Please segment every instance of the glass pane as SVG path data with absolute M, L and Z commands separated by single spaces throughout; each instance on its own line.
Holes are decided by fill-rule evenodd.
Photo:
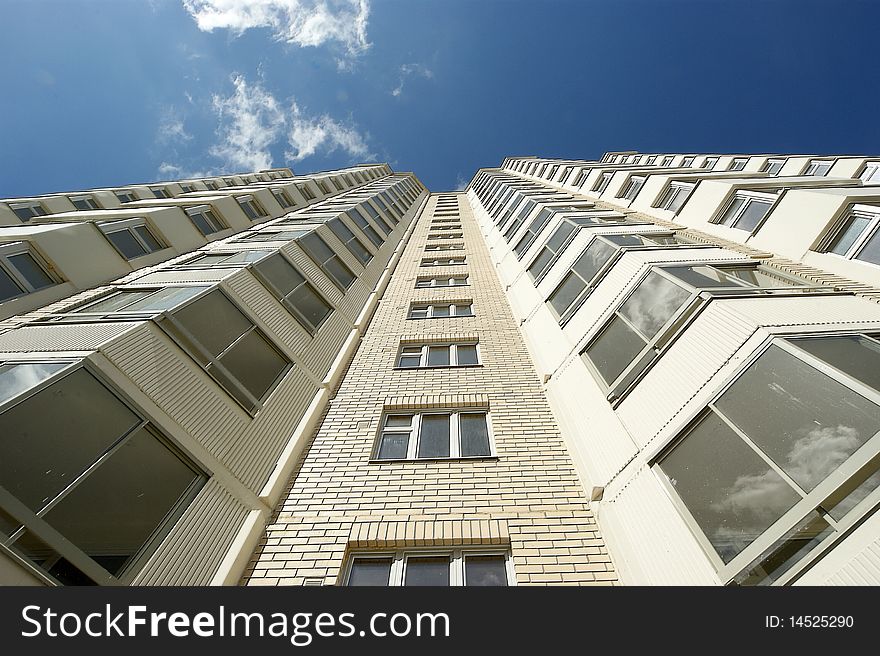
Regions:
M 145 226 L 136 226 L 134 229 L 139 236 L 148 246 L 151 252 L 154 252 L 162 249 L 162 246 Z
M 854 508 L 880 486 L 880 474 L 875 463 L 872 467 L 867 468 L 857 474 L 834 492 L 838 500 L 826 501 L 823 505 L 834 519 L 840 521 Z
M 35 386 L 56 372 L 66 367 L 70 363 L 62 362 L 49 363 L 0 364 L 0 404 Z
M 226 353 L 219 358 L 219 362 L 258 400 L 263 398 L 290 363 L 282 355 L 271 346 L 258 330 L 253 330 L 237 341 Z
M 46 514 L 45 520 L 111 573 L 118 576 L 132 556 L 142 548 L 190 486 L 201 477 L 146 429 L 140 429 L 59 503 Z
M 816 512 L 812 512 L 798 525 L 791 530 L 782 538 L 774 543 L 748 570 L 737 576 L 735 580 L 737 584 L 745 586 L 759 585 L 763 586 L 772 584 L 822 542 L 825 538 L 833 533 L 834 529 Z
M 465 586 L 508 586 L 506 566 L 506 558 L 502 555 L 486 555 L 482 556 L 465 556 Z
M 559 317 L 564 316 L 567 311 L 578 297 L 587 287 L 586 283 L 578 276 L 570 271 L 549 297 L 548 302 Z
M 532 278 L 537 278 L 544 270 L 547 267 L 554 256 L 554 252 L 546 247 L 540 251 L 538 255 L 529 267 L 528 271 Z
M 880 430 L 880 408 L 833 379 L 777 346 L 773 345 L 759 357 L 717 401 L 716 405 L 790 476 L 807 491 L 811 490 L 842 464 L 860 446 Z
M 457 345 L 457 365 L 474 365 L 478 364 L 477 351 L 476 345 Z
M 772 204 L 770 201 L 762 201 L 752 199 L 733 227 L 752 232 L 765 215 Z
M 450 316 L 450 310 L 449 306 L 441 305 L 432 306 L 432 317 L 446 317 Z
M 206 287 L 170 287 L 154 292 L 148 297 L 138 300 L 128 305 L 124 308 L 126 312 L 135 312 L 158 311 L 170 309 L 197 295 L 206 289 Z
M 70 586 L 76 585 L 83 586 L 96 584 L 89 577 L 58 554 L 50 547 L 28 531 L 11 546 L 17 551 L 48 573 L 63 585 Z
M 490 449 L 486 416 L 484 413 L 463 413 L 459 415 L 460 427 L 460 446 L 461 456 L 486 456 L 490 455 Z
M 846 255 L 849 250 L 857 239 L 871 222 L 869 218 L 858 216 L 852 216 L 845 224 L 838 233 L 828 249 L 828 251 L 839 255 Z
M 880 391 L 880 343 L 861 335 L 849 335 L 845 336 L 825 336 L 795 339 L 790 341 L 794 344 L 860 381 L 869 387 Z
M 880 230 L 877 230 L 867 241 L 856 257 L 860 260 L 874 264 L 880 264 Z
M 606 242 L 600 239 L 594 239 L 592 243 L 580 257 L 573 264 L 572 269 L 576 272 L 586 281 L 591 281 L 599 271 L 611 258 L 616 253 L 616 249 Z
M 349 268 L 341 262 L 335 255 L 333 258 L 325 263 L 325 267 L 327 272 L 333 280 L 339 284 L 342 288 L 346 289 L 353 283 L 356 278 Z
M 391 568 L 394 561 L 390 558 L 374 559 L 358 558 L 352 562 L 348 582 L 348 586 L 386 586 L 389 584 Z
M 448 366 L 450 362 L 449 354 L 450 346 L 432 346 L 428 348 L 428 360 L 427 362 L 428 366 Z
M 455 316 L 473 316 L 472 306 L 470 305 L 455 305 Z
M 722 215 L 720 219 L 719 223 L 725 225 L 730 225 L 739 209 L 745 203 L 745 199 L 741 197 L 735 197 Z
M 421 358 L 420 355 L 415 356 L 413 355 L 402 355 L 399 362 L 399 367 L 406 368 L 412 368 L 419 367 Z
M 3 268 L 0 268 L 0 301 L 15 297 L 23 293 L 23 290 Z
M 422 415 L 420 435 L 417 457 L 421 458 L 444 457 L 450 457 L 450 415 Z
M 691 293 L 652 270 L 645 279 L 621 307 L 619 313 L 628 319 L 635 328 L 642 333 L 646 340 L 651 340 L 658 332 L 681 307 L 690 296 Z
M 106 233 L 107 237 L 126 259 L 130 259 L 147 254 L 147 252 L 144 248 L 127 229 Z
M 285 296 L 305 281 L 305 278 L 291 266 L 283 256 L 276 254 L 255 266 L 258 272 L 270 282 L 282 296 Z
M 379 450 L 377 456 L 378 459 L 403 459 L 407 457 L 409 438 L 409 433 L 383 433 L 381 437 Z
M 714 267 L 707 265 L 696 265 L 692 266 L 670 267 L 664 267 L 664 270 L 686 283 L 698 288 L 715 288 L 744 287 L 743 283 L 732 277 L 727 275 L 722 271 Z
M 214 227 L 207 221 L 205 216 L 201 213 L 192 213 L 188 215 L 192 221 L 203 235 L 209 235 L 216 231 Z
M 673 213 L 677 213 L 688 199 L 691 189 L 683 188 L 679 188 L 677 193 L 667 209 Z
M 239 337 L 252 327 L 252 323 L 219 291 L 215 290 L 189 305 L 174 313 L 174 318 L 178 321 L 214 356 L 218 355 Z
M 30 508 L 37 512 L 98 459 L 109 447 L 139 423 L 140 419 L 89 373 L 82 368 L 64 377 L 47 388 L 6 410 L 0 417 L 0 484 Z
M 304 283 L 294 292 L 288 297 L 289 301 L 312 330 L 315 330 L 333 310 L 331 306 L 321 298 L 313 287 L 307 283 Z
M 410 428 L 412 421 L 412 415 L 387 415 L 386 420 L 385 427 L 403 427 Z
M 749 447 L 714 413 L 710 413 L 658 464 L 699 526 L 724 562 L 729 562 L 794 505 L 800 498 L 788 484 Z
M 409 557 L 406 561 L 404 586 L 449 586 L 449 556 L 433 556 L 431 557 Z
M 213 266 L 213 265 L 230 261 L 229 254 L 216 254 L 204 255 L 196 258 L 185 263 L 186 266 L 196 265 L 203 266 Z
M 150 296 L 154 293 L 151 289 L 146 291 L 125 291 L 114 294 L 96 302 L 74 310 L 74 312 L 111 312 L 122 309 L 138 300 Z
M 608 385 L 614 382 L 645 346 L 645 341 L 619 318 L 614 317 L 603 332 L 592 343 L 584 353 Z
M 10 256 L 8 259 L 27 282 L 35 289 L 39 289 L 56 284 L 29 253 L 21 253 L 19 254 Z
M 3 542 L 7 536 L 9 536 L 17 530 L 22 524 L 0 508 L 0 542 Z

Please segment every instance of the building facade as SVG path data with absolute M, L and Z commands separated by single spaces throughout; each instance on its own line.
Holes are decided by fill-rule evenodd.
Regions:
M 515 157 L 477 173 L 464 192 L 429 193 L 415 176 L 375 164 L 305 176 L 285 170 L 0 201 L 0 581 L 31 584 L 244 585 L 555 585 L 671 584 L 710 585 L 878 584 L 880 577 L 880 373 L 880 159 L 855 157 L 612 152 L 597 161 Z

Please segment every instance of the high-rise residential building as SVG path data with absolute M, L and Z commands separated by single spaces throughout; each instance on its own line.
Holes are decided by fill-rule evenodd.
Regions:
M 430 193 L 414 176 L 377 163 L 297 177 L 289 169 L 0 201 L 0 582 L 165 585 L 879 584 L 880 572 L 880 295 L 880 159 L 848 156 L 646 153 L 610 152 L 597 161 L 516 157 L 477 172 L 465 191 Z

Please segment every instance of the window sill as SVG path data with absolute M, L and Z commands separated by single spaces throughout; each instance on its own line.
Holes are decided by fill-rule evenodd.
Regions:
M 481 461 L 500 461 L 499 455 L 491 454 L 492 455 L 480 456 L 442 457 L 420 458 L 412 458 L 384 459 L 370 458 L 368 461 L 369 464 L 402 463 L 435 462 L 459 462 L 464 461 L 468 462 Z
M 482 368 L 484 364 L 480 363 L 475 364 L 459 365 L 436 365 L 413 367 L 405 367 L 397 366 L 393 367 L 393 370 L 398 371 L 419 371 L 429 369 L 467 369 Z

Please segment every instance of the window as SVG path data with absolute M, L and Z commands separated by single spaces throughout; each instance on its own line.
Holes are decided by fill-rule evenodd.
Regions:
M 774 194 L 740 191 L 735 194 L 716 223 L 749 232 L 754 232 L 767 214 L 777 198 Z
M 75 196 L 69 198 L 77 210 L 90 210 L 101 209 L 93 196 L 87 195 Z
M 156 238 L 146 225 L 143 219 L 131 219 L 133 220 L 117 221 L 99 224 L 100 229 L 117 250 L 127 261 L 166 248 Z
M 614 246 L 599 238 L 594 238 L 589 245 L 572 265 L 569 271 L 549 296 L 547 302 L 561 324 L 577 309 L 582 301 L 592 290 L 591 284 L 606 267 L 617 251 Z
M 488 457 L 493 454 L 487 412 L 483 410 L 457 410 L 453 411 L 400 412 L 389 412 L 384 415 L 374 457 L 377 460 L 400 460 L 404 459 Z
M 115 194 L 118 200 L 123 204 L 131 202 L 137 200 L 133 193 L 134 192 L 124 190 L 122 191 L 116 191 Z
M 506 586 L 513 585 L 512 566 L 506 551 L 474 547 L 468 548 L 419 550 L 411 551 L 355 553 L 351 555 L 346 572 L 345 585 L 350 586 Z
M 441 225 L 433 225 L 440 222 L 436 220 L 432 222 L 430 229 L 439 231 L 460 230 L 462 229 L 462 225 L 460 223 L 456 223 L 447 225 L 439 224 Z
M 290 264 L 286 258 L 279 253 L 265 259 L 254 266 L 253 270 L 257 275 L 291 313 L 313 335 L 323 322 L 333 311 L 332 307 L 305 278 L 301 273 Z
M 478 346 L 476 342 L 463 342 L 447 344 L 438 343 L 424 344 L 403 344 L 400 349 L 397 362 L 397 368 L 457 367 L 479 365 Z
M 381 248 L 384 243 L 384 240 L 361 213 L 356 208 L 352 208 L 347 211 L 347 214 L 351 219 L 361 230 L 374 245 L 377 248 Z
M 180 183 L 180 186 L 183 193 L 188 193 L 192 192 L 196 190 L 195 186 L 192 184 L 184 183 Z
M 739 294 L 770 289 L 790 289 L 795 286 L 803 286 L 803 282 L 753 264 L 722 266 L 700 265 L 653 267 L 582 352 L 582 356 L 609 391 L 608 400 L 617 400 L 639 380 L 672 341 L 675 335 L 692 316 L 704 301 L 699 292 L 706 290 L 714 295 Z
M 772 176 L 778 176 L 785 163 L 785 160 L 776 159 L 772 159 L 767 161 L 762 170 Z
M 429 258 L 422 259 L 420 266 L 424 267 L 437 266 L 447 266 L 462 265 L 466 263 L 465 256 L 459 257 Z
M 207 480 L 208 476 L 85 367 L 68 362 L 0 362 L 0 469 L 0 538 L 18 557 L 31 563 L 53 583 L 79 585 L 129 583 L 148 555 L 156 548 Z
M 150 191 L 154 194 L 155 198 L 160 199 L 170 198 L 171 196 L 164 187 L 150 187 Z
M 373 256 L 372 254 L 340 218 L 336 218 L 327 222 L 327 226 L 355 257 L 364 265 L 368 264 Z
M 324 180 L 315 180 L 315 182 L 321 192 L 325 195 L 329 195 L 332 193 L 330 189 Z
M 598 194 L 603 194 L 610 182 L 614 173 L 608 172 L 602 174 L 599 180 L 593 190 Z
M 880 265 L 880 207 L 867 205 L 855 205 L 849 212 L 840 226 L 833 234 L 832 239 L 824 251 L 849 258 Z
M 541 210 L 534 220 L 529 224 L 525 233 L 516 245 L 514 249 L 518 259 L 522 259 L 525 252 L 529 249 L 536 239 L 538 234 L 544 229 L 549 222 L 554 213 L 550 210 L 545 208 Z
M 463 276 L 441 277 L 421 277 L 416 280 L 416 288 L 465 286 L 469 284 L 468 276 L 464 275 Z
M 231 241 L 231 243 L 290 241 L 300 237 L 309 231 L 305 229 L 293 230 L 268 230 L 264 229 L 257 232 L 248 233 Z M 273 227 L 283 224 L 273 224 Z
M 632 201 L 638 194 L 645 182 L 645 178 L 633 176 L 630 179 L 624 191 L 620 197 L 624 198 L 625 200 Z
M 266 250 L 246 250 L 248 251 L 230 252 L 217 252 L 203 253 L 175 267 L 180 269 L 213 267 L 215 266 L 222 267 L 227 266 L 240 268 L 249 263 L 259 261 L 274 251 Z
M 441 318 L 458 317 L 468 317 L 473 316 L 472 301 L 461 301 L 463 302 L 451 303 L 425 304 L 415 303 L 411 305 L 408 317 L 410 319 Z
M 9 203 L 10 208 L 22 222 L 26 222 L 35 217 L 48 215 L 46 211 L 40 202 L 34 201 L 28 201 L 30 202 Z
M 826 175 L 832 166 L 833 162 L 832 161 L 816 160 L 811 160 L 803 174 L 805 176 L 809 176 L 822 177 Z
M 308 184 L 302 184 L 297 186 L 300 192 L 307 201 L 316 199 L 316 195 L 313 193 Z
M 267 212 L 252 195 L 236 197 L 236 201 L 247 216 L 252 221 L 268 216 Z
M 655 165 L 655 164 L 657 157 L 656 155 L 652 155 L 647 158 L 646 163 L 648 165 Z
M 120 314 L 127 314 L 139 318 L 148 318 L 155 314 L 175 307 L 191 299 L 209 288 L 204 286 L 189 286 L 185 287 L 167 287 L 159 289 L 130 288 L 121 289 L 77 308 L 71 311 L 78 314 L 98 315 L 98 318 L 107 318 Z
M 671 156 L 665 156 L 662 161 L 661 166 L 670 166 L 672 163 L 674 158 Z
M 452 243 L 432 244 L 426 245 L 424 250 L 427 252 L 436 251 L 459 250 L 464 248 L 464 244 L 461 242 L 456 242 Z
M 694 162 L 695 158 L 694 156 L 690 156 L 683 158 L 681 165 L 683 167 L 692 167 Z
M 36 254 L 30 250 L 27 244 L 23 242 L 13 242 L 0 245 L 0 302 L 4 301 L 54 285 L 57 281 L 48 272 L 48 268 Z
M 284 189 L 272 189 L 272 193 L 278 203 L 282 209 L 287 209 L 295 206 L 295 203 Z
M 880 162 L 867 162 L 860 178 L 864 184 L 880 184 Z
M 206 236 L 219 232 L 227 228 L 218 218 L 210 206 L 204 205 L 186 208 L 185 212 L 192 222 L 201 233 Z
M 579 188 L 585 183 L 590 171 L 589 169 L 580 169 L 574 180 L 572 184 L 575 187 Z
M 660 199 L 658 203 L 655 207 L 677 213 L 689 197 L 695 186 L 694 184 L 676 183 L 671 183 L 669 187 Z
M 718 161 L 718 157 L 707 157 L 703 163 L 702 168 L 707 169 L 714 169 L 714 168 Z
M 691 518 L 690 526 L 724 581 L 763 585 L 791 580 L 799 563 L 823 551 L 819 547 L 855 526 L 878 503 L 880 428 L 880 344 L 874 335 L 852 334 L 848 335 L 813 335 L 773 340 L 707 407 L 656 460 L 655 469 L 679 503 L 679 511 Z
M 735 158 L 730 165 L 728 171 L 740 171 L 744 169 L 748 161 L 748 158 Z
M 463 233 L 459 232 L 445 234 L 443 233 L 431 233 L 427 235 L 427 239 L 431 240 L 450 239 L 460 239 L 463 237 Z
M 203 182 L 208 190 L 213 190 L 215 191 L 219 189 L 219 186 L 217 182 L 209 180 Z
M 393 231 L 394 227 L 383 218 L 370 203 L 365 202 L 360 206 L 366 210 L 377 226 L 387 235 Z
M 549 239 L 529 266 L 527 270 L 532 279 L 537 282 L 543 277 L 570 241 L 570 237 L 574 234 L 577 226 L 573 223 L 568 221 L 563 221 Z
M 314 232 L 311 232 L 299 239 L 298 243 L 307 255 L 309 255 L 327 276 L 333 282 L 344 292 L 354 283 L 356 277 L 353 273 L 327 244 L 323 239 Z
M 233 398 L 248 412 L 254 414 L 261 406 L 263 401 L 291 366 L 290 362 L 249 319 L 219 290 L 215 289 L 166 315 L 159 322 L 165 331 Z

